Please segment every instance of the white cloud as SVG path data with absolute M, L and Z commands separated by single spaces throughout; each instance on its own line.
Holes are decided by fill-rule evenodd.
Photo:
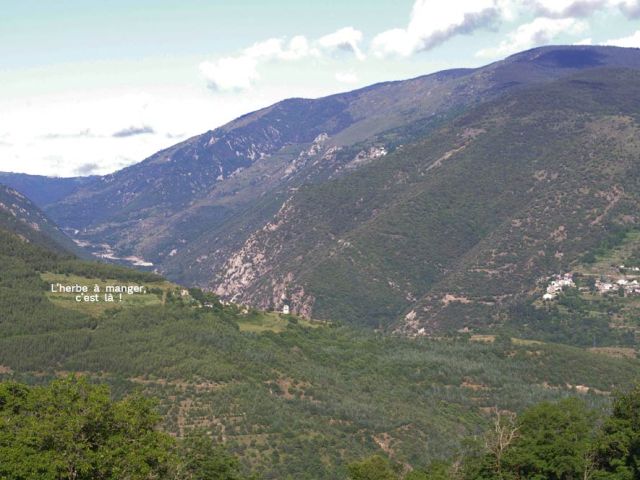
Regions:
M 252 90 L 240 95 L 214 96 L 201 87 L 193 85 L 150 85 L 143 91 L 130 87 L 103 89 L 76 90 L 15 98 L 0 96 L 0 171 L 17 171 L 34 174 L 65 176 L 89 173 L 105 174 L 142 160 L 156 152 L 187 138 L 220 126 L 241 115 L 267 106 L 288 97 L 318 97 L 336 92 L 336 83 L 326 84 L 318 82 L 314 85 L 306 85 L 279 83 Z
M 573 45 L 592 45 L 593 43 L 592 38 L 585 38 L 581 40 L 573 43 Z
M 439 0 L 415 0 L 406 27 L 394 28 L 376 34 L 367 49 L 379 59 L 390 56 L 407 57 L 418 52 L 433 49 L 454 36 L 469 34 L 481 29 L 491 29 L 506 21 L 513 22 L 535 13 L 534 21 L 520 25 L 510 33 L 496 46 L 478 51 L 477 57 L 494 58 L 548 43 L 562 34 L 577 35 L 587 30 L 586 18 L 599 11 L 618 9 L 629 17 L 640 16 L 640 0 L 449 0 L 445 5 Z M 275 61 L 286 62 L 314 58 L 321 58 L 345 52 L 362 61 L 367 58 L 362 48 L 363 36 L 362 32 L 352 27 L 346 27 L 312 41 L 303 36 L 297 36 L 288 41 L 278 38 L 272 38 L 244 49 L 237 55 L 224 57 L 200 63 L 200 71 L 211 89 L 223 91 L 247 91 L 261 78 L 262 65 Z
M 476 56 L 480 57 L 491 58 L 501 57 L 537 46 L 548 44 L 560 34 L 571 34 L 573 35 L 581 33 L 588 29 L 588 25 L 583 21 L 577 20 L 573 18 L 567 18 L 559 19 L 539 17 L 529 23 L 521 25 L 514 31 L 508 34 L 506 39 L 500 42 L 498 46 L 494 48 L 483 49 L 477 52 Z
M 282 39 L 273 38 L 255 44 L 247 48 L 238 56 L 223 57 L 213 61 L 205 61 L 200 64 L 200 71 L 212 89 L 228 91 L 233 90 L 247 90 L 259 78 L 258 65 L 262 62 L 275 60 L 292 61 L 311 56 L 317 56 L 320 52 L 311 48 L 306 38 L 302 36 L 295 36 L 287 43 Z
M 257 43 L 250 47 L 246 48 L 243 52 L 243 56 L 259 60 L 270 60 L 274 59 L 286 61 L 298 60 L 311 55 L 318 55 L 318 51 L 311 48 L 307 39 L 303 36 L 295 36 L 287 43 L 282 39 L 274 38 L 261 42 Z
M 322 37 L 312 43 L 305 37 L 300 35 L 292 38 L 287 43 L 284 39 L 273 38 L 257 43 L 245 49 L 237 56 L 223 57 L 213 61 L 205 61 L 200 64 L 200 72 L 206 80 L 210 88 L 223 91 L 248 90 L 260 77 L 258 69 L 261 64 L 273 61 L 295 61 L 313 57 L 319 57 L 339 51 L 346 51 L 351 53 L 361 60 L 365 58 L 359 46 L 362 39 L 362 33 L 352 27 L 346 27 Z
M 603 45 L 623 47 L 640 48 L 640 29 L 633 34 L 629 36 L 621 38 L 615 39 L 610 40 L 603 43 Z
M 352 72 L 337 72 L 335 75 L 335 79 L 340 82 L 343 83 L 349 84 L 353 84 L 358 82 L 358 78 L 356 74 Z
M 568 18 L 587 17 L 599 10 L 606 9 L 618 9 L 628 17 L 633 18 L 640 16 L 640 0 L 536 0 L 533 3 L 534 9 L 538 15 L 553 18 Z
M 238 57 L 224 57 L 212 62 L 207 61 L 200 63 L 200 70 L 211 88 L 217 90 L 237 90 L 248 89 L 251 85 L 259 76 L 257 72 L 257 59 L 247 55 L 243 55 Z
M 613 2 L 610 0 L 535 0 L 534 7 L 538 15 L 554 18 L 583 17 L 589 16 L 598 10 Z
M 108 173 L 134 162 L 140 161 L 152 154 L 175 143 L 174 135 L 178 132 L 193 135 L 206 131 L 253 109 L 256 103 L 244 98 L 217 99 L 200 91 L 181 88 L 177 90 L 161 89 L 152 94 L 115 91 L 91 91 L 39 96 L 36 101 L 29 97 L 11 102 L 7 99 L 0 99 L 0 132 L 7 132 L 5 137 L 0 138 L 0 171 L 19 171 L 28 173 L 66 176 L 91 173 Z
M 515 20 L 518 16 L 522 8 L 522 0 L 496 0 L 496 5 L 498 9 L 503 20 L 511 22 Z
M 623 0 L 618 2 L 620 10 L 626 15 L 630 18 L 640 18 L 640 0 Z
M 359 44 L 362 40 L 362 33 L 352 27 L 345 27 L 333 33 L 321 37 L 317 42 L 320 47 L 325 50 L 330 51 L 338 50 L 339 51 L 347 51 L 352 53 L 360 60 L 364 60 L 365 56 L 359 48 Z
M 509 0 L 450 0 L 445 7 L 435 0 L 416 0 L 411 13 L 409 22 L 406 28 L 397 28 L 385 31 L 377 35 L 372 41 L 372 50 L 376 56 L 381 57 L 392 55 L 408 56 L 416 52 L 431 49 L 456 35 L 463 34 L 468 34 L 478 29 L 488 27 L 500 18 L 513 16 L 512 5 Z

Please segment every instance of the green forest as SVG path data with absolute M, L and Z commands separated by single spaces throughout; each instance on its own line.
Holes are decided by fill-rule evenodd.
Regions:
M 0 382 L 0 478 L 15 479 L 155 479 L 250 480 L 259 477 L 244 472 L 239 461 L 202 431 L 194 431 L 181 438 L 176 438 L 160 430 L 161 419 L 152 400 L 136 393 L 114 402 L 107 387 L 70 376 L 53 382 L 46 386 L 33 387 L 10 381 Z M 628 391 L 616 393 L 610 412 L 603 416 L 576 398 L 538 404 L 527 409 L 519 417 L 514 412 L 495 410 L 492 423 L 482 435 L 468 439 L 450 460 L 432 462 L 425 468 L 419 470 L 377 455 L 347 464 L 346 480 L 478 480 L 536 479 L 557 480 L 583 479 L 630 480 L 640 477 L 640 386 Z
M 137 417 L 151 430 L 135 434 L 152 436 L 148 460 L 132 459 L 132 466 L 144 479 L 177 474 L 165 465 L 182 466 L 185 442 L 196 434 L 198 448 L 219 449 L 221 462 L 235 464 L 229 475 L 257 475 L 265 479 L 334 479 L 357 475 L 353 467 L 378 454 L 396 475 L 410 467 L 417 472 L 451 461 L 452 452 L 463 452 L 493 424 L 496 411 L 518 413 L 538 404 L 577 399 L 598 418 L 606 418 L 611 407 L 611 396 L 618 386 L 633 386 L 639 362 L 624 350 L 596 351 L 502 334 L 486 335 L 463 334 L 436 338 L 411 338 L 343 325 L 338 322 L 310 322 L 298 317 L 220 303 L 214 295 L 195 289 L 186 290 L 153 274 L 77 259 L 25 241 L 7 231 L 0 231 L 0 302 L 4 308 L 0 323 L 0 377 L 6 381 L 3 388 L 22 393 L 26 407 L 16 407 L 4 413 L 25 412 L 24 428 L 46 426 L 55 432 L 60 418 L 36 422 L 26 412 L 39 402 L 68 401 L 51 398 L 49 388 L 97 390 L 95 396 L 113 401 L 114 405 L 99 407 L 112 416 Z M 64 283 L 143 284 L 148 293 L 108 307 L 74 302 L 50 291 L 50 281 Z M 2 462 L 12 469 L 50 468 L 42 451 L 25 465 Z M 105 479 L 118 467 L 113 459 L 82 468 L 102 469 Z M 2 448 L 17 448 L 29 457 L 33 437 L 25 437 L 25 445 L 6 444 Z M 110 424 L 104 438 L 121 435 L 126 426 Z M 60 379 L 79 372 L 85 379 L 82 384 Z M 136 411 L 143 398 L 154 398 L 155 406 Z M 73 434 L 60 426 L 62 438 L 50 441 L 70 442 Z M 29 474 L 6 474 L 6 478 L 35 478 Z M 147 460 L 160 470 L 148 473 Z M 9 434 L 3 441 L 20 440 Z
M 158 429 L 161 419 L 152 400 L 135 394 L 118 401 L 112 401 L 108 388 L 103 385 L 93 385 L 82 379 L 71 377 L 54 381 L 45 387 L 33 387 L 10 381 L 0 383 L 0 478 L 7 479 L 81 480 L 86 479 L 200 479 L 237 480 L 253 478 L 242 474 L 238 461 L 212 442 L 205 434 L 195 432 L 179 440 Z

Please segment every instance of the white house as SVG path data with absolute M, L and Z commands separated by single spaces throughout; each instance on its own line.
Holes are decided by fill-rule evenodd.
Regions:
M 282 309 L 282 314 L 288 315 L 289 313 L 290 315 L 290 309 L 289 305 L 285 304 Z
M 550 300 L 554 298 L 562 291 L 564 287 L 576 287 L 571 273 L 566 273 L 561 275 L 555 275 L 553 280 L 549 284 L 546 288 L 546 294 L 542 295 L 544 300 Z

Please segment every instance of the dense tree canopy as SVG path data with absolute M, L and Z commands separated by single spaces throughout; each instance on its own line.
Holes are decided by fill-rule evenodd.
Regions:
M 0 479 L 84 480 L 111 479 L 148 480 L 152 479 L 219 480 L 243 480 L 238 461 L 202 434 L 192 435 L 179 441 L 158 429 L 161 418 L 156 412 L 154 402 L 139 395 L 132 395 L 118 401 L 113 401 L 106 386 L 91 385 L 86 379 L 71 377 L 54 381 L 48 386 L 32 387 L 11 381 L 0 383 Z
M 149 400 L 138 396 L 132 396 L 117 402 L 111 401 L 107 387 L 90 385 L 86 380 L 69 378 L 52 382 L 49 387 L 30 387 L 12 382 L 0 383 L 0 478 L 95 479 L 128 478 L 132 479 L 167 478 L 176 459 L 173 439 L 156 429 L 160 419 Z
M 597 421 L 595 412 L 589 410 L 583 402 L 574 398 L 560 401 L 556 403 L 543 402 L 528 409 L 518 418 L 497 412 L 494 424 L 485 436 L 481 447 L 473 449 L 450 463 L 434 462 L 426 470 L 416 470 L 403 476 L 395 472 L 389 462 L 379 457 L 374 457 L 352 464 L 349 469 L 351 480 L 443 480 L 447 479 L 478 480 L 640 480 L 640 385 L 629 392 L 618 394 L 614 400 L 611 414 L 601 422 Z
M 640 386 L 636 386 L 634 390 L 627 394 L 618 396 L 614 403 L 612 415 L 605 421 L 594 449 L 594 456 L 598 469 L 592 478 L 597 479 L 617 480 L 640 479 Z

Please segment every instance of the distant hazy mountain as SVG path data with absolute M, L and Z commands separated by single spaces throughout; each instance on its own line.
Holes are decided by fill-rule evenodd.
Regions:
M 225 296 L 266 308 L 290 303 L 294 311 L 366 324 L 398 327 L 407 330 L 449 328 L 499 321 L 499 308 L 533 290 L 537 279 L 567 266 L 604 237 L 610 225 L 637 222 L 637 127 L 640 50 L 577 46 L 538 48 L 481 68 L 452 70 L 401 82 L 391 82 L 315 100 L 291 99 L 244 116 L 224 126 L 171 147 L 129 168 L 76 185 L 63 196 L 43 195 L 39 205 L 64 228 L 77 230 L 77 238 L 95 245 L 106 244 L 118 257 L 133 256 L 151 263 L 174 280 L 213 288 Z M 49 191 L 45 180 L 39 188 Z
M 43 246 L 58 252 L 77 253 L 78 248 L 71 239 L 64 234 L 41 210 L 22 194 L 6 185 L 0 184 L 0 228 L 10 231 L 18 235 L 25 241 Z
M 70 178 L 52 177 L 14 173 L 4 173 L 0 172 L 0 182 L 11 187 L 25 195 L 36 204 L 42 207 L 56 202 L 71 195 L 82 186 L 90 183 L 99 177 L 92 176 L 86 177 L 76 177 Z

